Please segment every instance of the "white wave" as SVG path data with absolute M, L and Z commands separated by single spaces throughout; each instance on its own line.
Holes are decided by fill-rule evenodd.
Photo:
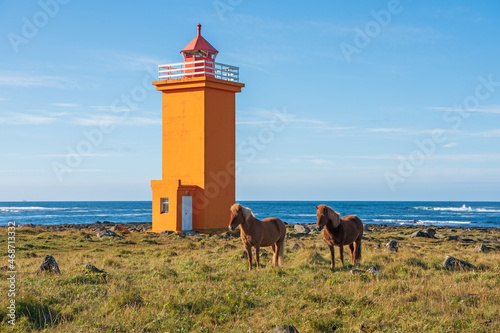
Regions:
M 48 211 L 62 210 L 66 210 L 69 208 L 46 207 L 32 206 L 30 207 L 0 207 L 0 212 L 13 212 L 17 213 L 18 212 L 33 211 L 50 210 Z
M 413 207 L 413 209 L 420 210 L 426 210 L 441 211 L 462 212 L 479 212 L 485 213 L 483 212 L 492 213 L 496 213 L 500 212 L 500 210 L 495 209 L 481 208 L 471 208 L 471 207 L 464 204 L 460 207 L 429 207 L 421 206 Z

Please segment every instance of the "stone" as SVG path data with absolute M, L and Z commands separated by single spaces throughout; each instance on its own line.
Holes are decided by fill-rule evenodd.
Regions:
M 399 242 L 398 242 L 395 240 L 391 240 L 385 245 L 388 250 L 398 252 Z
M 237 248 L 235 245 L 229 244 L 225 244 L 224 246 L 224 250 L 233 250 Z M 246 254 L 246 251 L 245 252 Z
M 368 225 L 364 225 L 363 227 L 363 231 L 365 232 L 372 233 L 374 232 L 368 228 Z
M 195 235 L 197 234 L 196 231 L 183 231 L 183 233 L 187 236 Z
M 377 267 L 373 266 L 368 269 L 367 270 L 368 273 L 372 273 L 374 275 L 379 275 L 381 273 L 379 269 Z
M 491 250 L 491 248 L 486 246 L 483 244 L 479 245 L 475 248 L 476 253 L 477 252 L 487 252 Z
M 311 230 L 309 228 L 303 225 L 297 224 L 294 225 L 294 229 L 297 233 L 308 234 Z
M 170 235 L 174 233 L 175 232 L 168 230 L 170 231 L 164 231 L 160 232 L 160 235 Z
M 78 270 L 88 273 L 106 274 L 104 275 L 108 274 L 103 270 L 98 269 L 97 267 L 90 264 L 87 264 Z
M 47 255 L 43 261 L 39 268 L 36 272 L 37 274 L 46 271 L 52 273 L 61 274 L 57 263 L 55 259 L 52 255 Z
M 97 233 L 97 237 L 100 238 L 107 237 L 112 238 L 114 239 L 118 235 L 114 232 L 110 230 L 103 230 Z
M 475 266 L 465 261 L 455 258 L 451 256 L 446 256 L 445 261 L 444 260 L 443 265 L 445 269 L 475 269 Z
M 291 249 L 296 250 L 298 250 L 304 247 L 304 244 L 301 242 L 294 242 L 296 241 L 290 243 L 290 245 Z
M 354 275 L 355 274 L 365 273 L 364 272 L 363 270 L 356 269 L 352 269 L 350 272 L 350 274 Z
M 444 239 L 448 237 L 442 234 L 434 234 L 434 238 L 439 239 Z
M 270 333 L 299 333 L 299 331 L 292 325 L 281 325 L 267 332 Z
M 87 234 L 87 233 L 83 235 L 83 238 L 86 239 L 91 239 L 91 238 L 90 234 Z
M 119 231 L 123 233 L 124 234 L 131 234 L 130 230 L 129 230 L 120 224 L 116 224 L 116 225 L 109 229 L 112 231 Z
M 379 250 L 381 248 L 380 244 L 377 244 L 373 246 L 374 251 L 375 250 Z
M 459 240 L 459 236 L 457 235 L 453 236 L 448 236 L 447 239 L 449 241 L 457 241 Z
M 415 232 L 409 237 L 413 238 L 417 237 L 434 238 L 434 234 L 430 234 L 430 233 L 423 231 L 419 230 Z
M 259 251 L 259 256 L 266 256 L 268 255 L 268 251 L 264 249 L 261 248 Z M 244 259 L 248 259 L 248 255 L 245 249 L 242 253 L 242 258 Z M 255 257 L 255 249 L 252 248 L 252 256 Z

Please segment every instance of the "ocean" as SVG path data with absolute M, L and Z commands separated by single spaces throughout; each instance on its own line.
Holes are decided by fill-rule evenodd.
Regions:
M 445 226 L 466 227 L 500 227 L 500 202 L 421 202 L 395 201 L 391 202 L 379 201 L 329 201 L 325 202 L 315 201 L 239 201 L 243 206 L 251 208 L 257 218 L 261 219 L 271 216 L 277 217 L 288 223 L 316 223 L 316 214 L 315 205 L 325 204 L 331 207 L 342 215 L 357 215 L 366 224 Z M 139 222 L 151 222 L 151 201 L 105 201 L 91 202 L 87 201 L 73 202 L 63 201 L 61 202 L 0 202 L 0 226 L 5 226 L 10 221 L 14 221 L 18 224 L 41 224 L 45 225 L 68 224 L 91 224 L 97 221 L 107 221 L 116 223 Z

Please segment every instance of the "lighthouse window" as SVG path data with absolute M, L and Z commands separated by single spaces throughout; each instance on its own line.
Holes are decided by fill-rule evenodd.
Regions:
M 164 213 L 168 213 L 169 207 L 169 203 L 168 198 L 161 198 L 161 211 L 162 215 Z

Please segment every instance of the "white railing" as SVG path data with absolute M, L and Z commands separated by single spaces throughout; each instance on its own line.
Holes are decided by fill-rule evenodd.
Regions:
M 159 79 L 162 80 L 179 79 L 197 77 L 206 76 L 228 81 L 239 82 L 239 67 L 228 65 L 206 60 L 197 60 L 197 61 L 177 63 L 173 64 L 161 65 L 159 67 Z

